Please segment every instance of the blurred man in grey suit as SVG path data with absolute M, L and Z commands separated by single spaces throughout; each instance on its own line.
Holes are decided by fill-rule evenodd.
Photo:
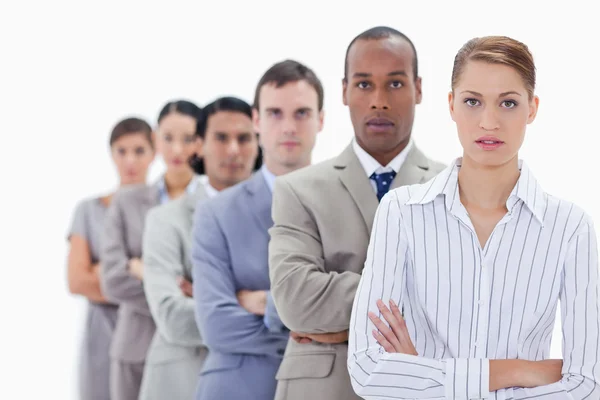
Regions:
M 412 42 L 402 33 L 387 27 L 376 27 L 363 32 L 350 43 L 346 54 L 345 75 L 343 79 L 343 101 L 349 108 L 355 136 L 351 144 L 336 158 L 281 177 L 275 184 L 272 213 L 274 225 L 270 231 L 269 260 L 272 296 L 282 321 L 293 332 L 278 374 L 277 400 L 335 400 L 356 399 L 347 370 L 347 343 L 351 309 L 365 259 L 373 220 L 379 201 L 390 188 L 428 181 L 443 169 L 442 165 L 427 158 L 416 146 L 411 138 L 415 108 L 421 101 L 421 79 L 418 74 L 417 54 Z
M 202 184 L 194 192 L 153 209 L 148 213 L 143 237 L 144 289 L 150 310 L 155 321 L 157 329 L 147 354 L 139 400 L 192 399 L 195 392 L 199 373 L 207 353 L 195 321 L 194 301 L 191 297 L 191 241 L 193 214 L 197 203 L 203 199 L 214 197 L 221 191 L 246 179 L 261 166 L 258 143 L 253 127 L 251 106 L 241 99 L 230 97 L 222 97 L 206 105 L 199 116 L 195 137 L 199 142 L 199 157 L 192 158 L 191 163 Z
M 298 62 L 287 60 L 274 65 L 266 72 L 257 85 L 254 108 L 255 127 L 259 134 L 264 160 L 263 168 L 249 179 L 198 205 L 194 219 L 192 252 L 193 270 L 193 293 L 196 304 L 196 318 L 203 338 L 210 351 L 201 373 L 196 400 L 226 399 L 231 400 L 272 400 L 276 389 L 275 376 L 283 355 L 289 334 L 278 319 L 269 290 L 268 253 L 269 229 L 272 225 L 271 213 L 272 189 L 276 177 L 309 165 L 317 134 L 323 126 L 323 87 L 314 72 Z

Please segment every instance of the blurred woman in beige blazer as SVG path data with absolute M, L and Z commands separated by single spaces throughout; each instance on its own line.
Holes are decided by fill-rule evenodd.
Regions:
M 110 400 L 109 389 L 109 348 L 117 317 L 117 305 L 108 301 L 101 290 L 99 279 L 100 236 L 106 213 L 114 193 L 103 196 L 95 196 L 81 201 L 76 207 L 68 235 L 70 246 L 68 258 L 68 287 L 71 294 L 84 296 L 89 301 L 80 356 L 79 377 L 79 398 L 89 400 Z M 136 118 L 126 118 L 117 123 L 113 129 L 109 140 L 111 155 L 119 176 L 119 186 L 144 183 L 149 167 L 154 158 L 155 153 L 152 141 L 151 128 L 146 121 Z
M 142 261 L 142 238 L 146 213 L 153 207 L 179 197 L 185 193 L 193 192 L 198 184 L 197 176 L 187 161 L 197 150 L 198 143 L 194 137 L 200 108 L 189 101 L 180 100 L 166 104 L 159 115 L 156 140 L 157 148 L 166 165 L 166 171 L 158 181 L 151 185 L 141 184 L 122 189 L 116 194 L 107 214 L 104 230 L 101 258 L 101 284 L 106 297 L 120 304 L 116 327 L 111 346 L 111 373 L 110 382 L 111 400 L 137 400 L 143 374 L 146 353 L 155 331 L 155 325 L 148 307 L 142 284 L 144 267 Z

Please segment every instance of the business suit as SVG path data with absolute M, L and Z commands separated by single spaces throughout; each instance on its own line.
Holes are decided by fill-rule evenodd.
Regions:
M 348 330 L 352 305 L 362 271 L 378 201 L 370 181 L 351 145 L 336 158 L 289 174 L 278 179 L 275 184 L 272 214 L 275 226 L 270 230 L 269 261 L 272 294 L 281 320 L 292 331 L 308 333 L 328 333 Z M 290 339 L 278 375 L 277 400 L 358 399 L 351 386 L 347 368 L 347 344 L 321 344 L 314 342 L 302 345 Z M 409 151 L 392 184 L 391 188 L 427 181 L 443 169 L 443 165 L 429 160 L 414 146 Z
M 177 400 L 192 399 L 194 395 L 199 373 L 207 353 L 195 321 L 194 300 L 184 295 L 177 282 L 179 277 L 184 277 L 191 281 L 192 272 L 191 255 L 191 241 L 193 214 L 197 203 L 207 197 L 207 191 L 199 184 L 195 192 L 150 210 L 147 216 L 143 242 L 144 282 L 144 289 L 157 329 L 147 354 L 139 400 L 157 400 L 170 399 Z
M 272 225 L 271 213 L 272 195 L 262 171 L 258 171 L 248 180 L 224 191 L 219 195 L 198 205 L 194 219 L 192 254 L 193 260 L 194 298 L 196 302 L 196 319 L 209 353 L 201 373 L 196 400 L 226 399 L 231 400 L 241 399 L 272 400 L 276 386 L 275 375 L 282 359 L 289 332 L 271 332 L 265 324 L 265 318 L 249 313 L 239 305 L 236 294 L 240 289 L 269 291 L 268 254 L 268 230 Z M 275 311 L 269 294 L 267 298 L 267 313 Z M 268 314 L 266 320 L 272 321 Z
M 110 363 L 109 350 L 117 319 L 118 308 L 115 304 L 107 303 L 98 303 L 89 300 L 85 326 L 80 354 L 79 371 L 79 398 L 87 400 L 110 400 Z M 69 240 L 74 236 L 78 236 L 86 240 L 89 247 L 91 264 L 97 264 L 100 259 L 100 243 L 107 207 L 101 198 L 93 197 L 79 203 L 76 209 L 68 236 Z
M 142 282 L 129 274 L 127 265 L 130 259 L 142 256 L 142 239 L 147 211 L 159 203 L 159 191 L 157 185 L 150 186 L 142 184 L 123 188 L 116 193 L 106 216 L 102 243 L 100 280 L 102 289 L 107 298 L 119 304 L 118 318 L 110 351 L 112 361 L 110 381 L 112 400 L 128 400 L 137 399 L 141 382 L 147 350 L 154 334 L 155 326 L 145 296 Z

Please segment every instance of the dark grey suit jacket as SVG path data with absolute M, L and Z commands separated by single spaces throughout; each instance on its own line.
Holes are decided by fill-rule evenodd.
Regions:
M 142 243 L 146 212 L 159 203 L 159 191 L 157 185 L 148 185 L 142 184 L 122 188 L 115 195 L 106 216 L 102 241 L 101 262 L 101 288 L 108 299 L 119 304 L 119 314 L 111 348 L 111 357 L 116 360 L 127 363 L 143 363 L 149 346 L 155 331 L 155 325 L 148 306 L 142 282 L 131 275 L 128 271 L 128 263 L 131 258 L 137 257 L 141 259 L 142 255 Z

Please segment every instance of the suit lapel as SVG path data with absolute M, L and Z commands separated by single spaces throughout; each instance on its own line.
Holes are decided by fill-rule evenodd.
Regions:
M 273 225 L 271 210 L 272 206 L 272 194 L 261 171 L 257 171 L 245 184 L 246 191 L 248 192 L 253 209 L 252 213 L 266 233 Z
M 157 182 L 147 187 L 143 201 L 144 204 L 149 208 L 159 204 L 160 202 L 160 195 L 159 182 Z
M 360 212 L 367 228 L 367 232 L 371 232 L 374 216 L 379 203 L 377 197 L 369 180 L 350 144 L 335 161 L 334 168 L 339 171 L 339 178 L 352 197 Z
M 186 193 L 184 200 L 185 206 L 189 213 L 192 219 L 197 203 L 200 201 L 208 197 L 206 190 L 202 182 L 198 182 L 198 183 L 194 192 L 189 194 Z
M 394 180 L 391 187 L 393 189 L 403 186 L 423 183 L 427 172 L 429 169 L 429 165 L 428 160 L 420 150 L 414 146 L 413 146 L 406 158 Z
M 352 145 L 349 145 L 335 161 L 334 168 L 339 171 L 339 176 L 342 183 L 346 188 L 352 197 L 360 212 L 366 225 L 367 231 L 371 233 L 374 218 L 379 203 L 376 195 L 363 167 L 354 152 Z M 394 189 L 402 186 L 423 183 L 429 167 L 428 159 L 424 155 L 419 149 L 413 146 L 395 178 L 390 188 Z

